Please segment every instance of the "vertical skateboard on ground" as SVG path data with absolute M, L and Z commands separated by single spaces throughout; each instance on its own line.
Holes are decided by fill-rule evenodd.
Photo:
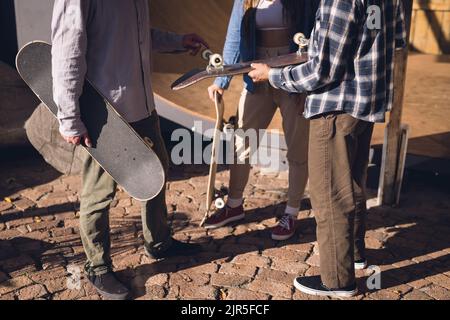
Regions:
M 115 109 L 99 91 L 86 79 L 82 95 L 80 99 L 81 118 L 87 129 L 93 144 L 93 148 L 85 147 L 87 151 L 107 173 L 133 197 L 138 200 L 145 201 L 153 199 L 160 193 L 165 184 L 165 175 L 163 167 L 158 157 L 152 149 L 152 141 L 148 138 L 139 136 L 133 128 L 119 115 Z M 22 78 L 37 96 L 56 117 L 58 108 L 53 99 L 53 87 L 51 53 L 51 46 L 44 42 L 31 42 L 23 47 L 18 54 L 16 60 L 17 69 Z
M 220 152 L 220 146 L 222 141 L 221 137 L 224 130 L 235 125 L 230 122 L 227 123 L 224 119 L 224 111 L 225 109 L 222 95 L 216 92 L 214 96 L 214 102 L 216 114 L 216 119 L 212 147 L 211 158 L 206 199 L 206 210 L 205 215 L 200 225 L 203 226 L 211 211 L 213 203 L 215 208 L 220 209 L 225 208 L 225 203 L 224 198 L 228 192 L 226 188 L 222 187 L 218 189 L 216 187 L 216 177 Z
M 210 61 L 206 69 L 197 68 L 187 73 L 175 81 L 171 86 L 172 90 L 178 90 L 186 88 L 199 82 L 206 79 L 224 76 L 231 76 L 248 73 L 252 70 L 251 64 L 256 63 L 263 63 L 275 68 L 284 67 L 290 65 L 296 65 L 304 63 L 308 61 L 307 49 L 309 41 L 302 33 L 299 33 L 294 36 L 294 42 L 299 46 L 299 50 L 294 53 L 279 56 L 266 59 L 248 62 L 244 62 L 231 65 L 224 65 L 222 56 L 218 54 L 214 54 L 208 50 L 204 51 L 202 55 L 204 59 Z

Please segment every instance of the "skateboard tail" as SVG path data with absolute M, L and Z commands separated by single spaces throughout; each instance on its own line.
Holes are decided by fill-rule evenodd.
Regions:
M 171 89 L 175 91 L 183 89 L 191 85 L 185 82 L 188 80 L 197 74 L 203 71 L 202 69 L 198 69 L 198 68 L 190 71 L 178 79 L 171 85 Z

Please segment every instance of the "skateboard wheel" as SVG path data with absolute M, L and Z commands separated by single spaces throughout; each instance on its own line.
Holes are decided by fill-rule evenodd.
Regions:
M 225 125 L 223 129 L 223 131 L 226 135 L 230 135 L 232 134 L 234 130 L 234 126 L 233 125 L 228 123 L 228 124 Z
M 223 59 L 221 55 L 219 54 L 212 54 L 209 58 L 210 62 L 210 66 L 214 67 L 215 68 L 219 68 L 223 67 Z
M 218 209 L 223 209 L 225 206 L 225 201 L 223 199 L 219 198 L 215 200 L 215 207 Z
M 309 44 L 309 39 L 307 39 L 303 33 L 297 33 L 294 37 L 293 39 L 295 43 L 299 46 L 300 49 L 305 49 Z
M 207 49 L 203 51 L 202 54 L 202 58 L 207 61 L 211 60 L 210 59 L 210 56 L 214 54 L 213 53 L 211 50 Z

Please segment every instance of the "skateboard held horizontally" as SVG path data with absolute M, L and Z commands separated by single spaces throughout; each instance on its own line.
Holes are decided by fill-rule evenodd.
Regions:
M 209 62 L 207 67 L 204 69 L 197 68 L 187 73 L 175 81 L 171 86 L 172 90 L 178 90 L 186 88 L 199 82 L 206 79 L 224 76 L 231 76 L 248 73 L 253 70 L 251 66 L 254 63 L 264 63 L 274 68 L 283 67 L 290 65 L 296 65 L 304 63 L 308 61 L 307 49 L 309 41 L 302 33 L 299 33 L 294 36 L 294 42 L 299 46 L 299 50 L 297 52 L 289 54 L 256 61 L 239 63 L 231 65 L 224 65 L 222 56 L 218 54 L 213 54 L 211 51 L 207 50 L 202 53 L 202 57 Z
M 107 173 L 133 197 L 138 200 L 145 201 L 153 199 L 160 193 L 165 184 L 165 175 L 163 167 L 158 157 L 152 149 L 152 141 L 148 138 L 139 136 L 133 128 L 119 115 L 115 109 L 99 91 L 86 79 L 82 95 L 80 99 L 81 118 L 87 129 L 94 147 L 84 147 L 87 151 Z M 19 52 L 16 59 L 16 63 L 19 74 L 31 89 L 53 114 L 57 116 L 58 108 L 53 99 L 53 88 L 51 50 L 51 45 L 44 42 L 31 42 L 23 47 Z

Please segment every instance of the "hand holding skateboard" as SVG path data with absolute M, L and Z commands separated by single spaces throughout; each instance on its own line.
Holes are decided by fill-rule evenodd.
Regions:
M 219 54 L 215 54 L 210 50 L 205 50 L 202 54 L 203 58 L 208 61 L 207 69 L 195 69 L 187 73 L 174 82 L 171 87 L 174 90 L 179 90 L 190 86 L 200 81 L 205 79 L 226 76 L 231 76 L 248 73 L 254 70 L 251 64 L 259 63 L 264 64 L 271 68 L 278 68 L 290 65 L 296 65 L 304 63 L 308 61 L 308 55 L 306 51 L 309 41 L 303 34 L 299 33 L 294 36 L 294 42 L 299 46 L 299 50 L 297 52 L 289 54 L 256 61 L 239 63 L 230 65 L 225 65 L 222 56 Z
M 253 69 L 249 74 L 249 76 L 255 83 L 260 82 L 267 81 L 269 78 L 270 69 L 272 69 L 266 64 L 260 63 L 256 63 L 251 65 Z
M 203 46 L 208 49 L 209 47 L 208 43 L 201 37 L 199 35 L 195 34 L 187 34 L 183 36 L 182 43 L 183 47 L 190 52 L 190 54 L 194 56 L 198 54 L 202 47 Z
M 88 134 L 87 133 L 80 136 L 66 136 L 61 134 L 61 135 L 66 142 L 77 146 L 82 145 L 88 147 L 92 147 L 92 142 Z
M 214 84 L 210 86 L 209 85 L 208 90 L 209 98 L 213 101 L 215 100 L 215 96 L 216 94 L 220 94 L 222 97 L 224 94 L 224 89 L 219 87 L 218 85 Z

